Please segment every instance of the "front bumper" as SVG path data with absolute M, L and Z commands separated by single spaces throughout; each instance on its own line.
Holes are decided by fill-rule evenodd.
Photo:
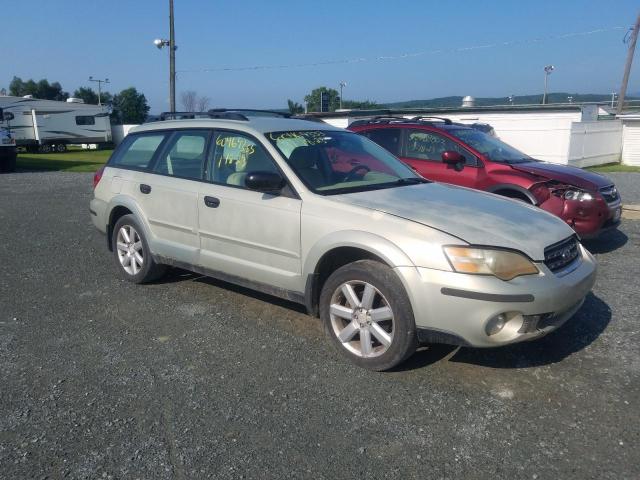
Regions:
M 411 300 L 419 336 L 422 340 L 482 347 L 494 347 L 538 338 L 558 328 L 576 312 L 595 283 L 596 271 L 596 262 L 589 252 L 580 245 L 581 257 L 564 272 L 553 273 L 542 263 L 537 264 L 540 274 L 522 276 L 506 282 L 492 276 L 470 275 L 424 268 L 396 267 L 404 282 Z M 503 313 L 508 321 L 501 331 L 490 336 L 487 332 L 488 322 Z

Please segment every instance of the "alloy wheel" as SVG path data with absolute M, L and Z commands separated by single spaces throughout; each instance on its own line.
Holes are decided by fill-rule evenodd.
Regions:
M 356 356 L 366 358 L 376 357 L 384 354 L 392 344 L 394 332 L 394 315 L 390 305 L 386 299 L 376 287 L 364 281 L 348 281 L 338 287 L 331 298 L 330 311 L 331 326 L 335 335 L 344 348 Z
M 142 241 L 138 233 L 132 225 L 123 225 L 118 232 L 116 242 L 116 247 L 119 261 L 124 270 L 130 275 L 137 275 L 143 267 L 144 263 L 144 257 Z

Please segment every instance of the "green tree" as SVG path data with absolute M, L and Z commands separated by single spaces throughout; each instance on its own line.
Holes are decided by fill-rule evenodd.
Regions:
M 288 98 L 287 102 L 289 111 L 290 114 L 294 115 L 304 113 L 304 107 L 300 104 Z
M 348 109 L 368 110 L 382 108 L 379 104 L 374 101 L 367 100 L 361 101 L 343 100 L 343 108 Z
M 49 83 L 47 79 L 42 79 L 36 83 L 33 79 L 30 79 L 25 82 L 19 77 L 14 76 L 10 84 L 9 89 L 10 95 L 16 96 L 33 95 L 34 98 L 43 99 L 62 101 L 66 100 L 69 96 L 68 92 L 63 91 L 61 84 L 58 82 Z
M 79 98 L 83 100 L 85 104 L 90 104 L 97 105 L 99 100 L 98 95 L 92 88 L 88 87 L 80 87 L 74 91 L 73 96 L 75 98 Z M 103 91 L 100 95 L 100 103 L 103 105 L 109 105 L 113 102 L 113 97 L 108 91 Z
M 98 104 L 98 96 L 96 92 L 92 88 L 88 87 L 80 87 L 73 92 L 73 97 L 82 99 L 85 104 Z
M 130 87 L 113 96 L 112 109 L 113 107 L 112 118 L 116 123 L 129 124 L 139 124 L 145 121 L 150 108 L 147 103 L 146 97 L 141 93 L 139 93 L 135 87 Z
M 320 105 L 320 100 L 321 92 L 325 95 L 329 95 L 329 111 L 334 111 L 339 108 L 340 102 L 339 92 L 337 90 L 328 88 L 324 86 L 315 89 L 308 95 L 304 99 L 307 104 L 308 111 L 313 112 L 318 112 L 321 110 Z

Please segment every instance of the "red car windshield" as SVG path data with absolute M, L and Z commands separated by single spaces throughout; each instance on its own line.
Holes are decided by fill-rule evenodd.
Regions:
M 491 161 L 511 164 L 531 162 L 535 160 L 511 146 L 503 142 L 497 138 L 475 129 L 459 128 L 461 129 L 448 129 L 447 132 L 459 139 L 487 157 Z

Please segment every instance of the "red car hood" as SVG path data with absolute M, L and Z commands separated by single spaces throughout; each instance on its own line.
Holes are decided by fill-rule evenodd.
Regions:
M 570 166 L 541 162 L 528 162 L 526 163 L 510 165 L 513 169 L 544 177 L 550 180 L 554 180 L 584 189 L 584 190 L 595 191 L 603 187 L 614 184 L 611 180 L 601 175 L 583 170 L 579 168 Z

